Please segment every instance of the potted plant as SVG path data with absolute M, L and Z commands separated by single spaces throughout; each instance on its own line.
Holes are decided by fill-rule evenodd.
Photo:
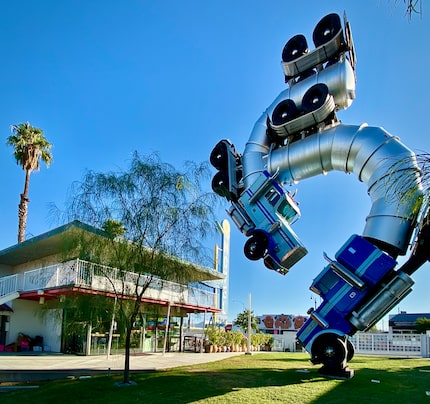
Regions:
M 209 340 L 210 339 L 205 338 L 204 343 L 203 341 L 203 345 L 205 353 L 210 353 L 211 348 L 211 344 Z
M 269 334 L 265 334 L 264 347 L 265 350 L 267 351 L 271 351 L 273 346 L 274 340 L 274 339 L 273 335 Z
M 226 332 L 225 333 L 225 342 L 228 351 L 233 352 L 235 351 L 234 342 L 234 335 L 232 331 L 228 331 Z
M 233 331 L 233 345 L 236 352 L 240 352 L 241 350 L 241 345 L 243 337 L 244 337 L 241 331 L 237 330 L 238 331 Z
M 251 334 L 251 350 L 253 351 L 257 351 L 259 346 L 260 339 L 260 334 L 256 333 L 255 334 Z
M 206 334 L 209 347 L 209 352 L 216 352 L 216 347 L 218 343 L 218 330 L 213 326 L 208 326 L 206 330 Z
M 247 350 L 247 348 L 248 340 L 246 336 L 242 335 L 241 341 L 240 345 L 241 345 L 242 352 L 246 352 Z
M 218 352 L 226 352 L 227 348 L 227 341 L 226 332 L 223 330 L 218 330 Z

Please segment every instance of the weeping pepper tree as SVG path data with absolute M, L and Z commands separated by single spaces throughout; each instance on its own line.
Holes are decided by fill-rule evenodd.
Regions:
M 84 242 L 75 244 L 73 248 L 80 247 L 79 256 L 104 265 L 97 266 L 97 274 L 104 277 L 110 290 L 115 294 L 115 305 L 119 323 L 125 324 L 125 357 L 123 383 L 130 383 L 130 345 L 133 325 L 140 315 L 145 292 L 154 281 L 159 285 L 165 280 L 186 284 L 195 265 L 190 262 L 209 263 L 209 255 L 203 243 L 206 237 L 215 230 L 213 213 L 217 200 L 213 193 L 204 191 L 211 173 L 207 164 L 186 163 L 181 171 L 176 169 L 171 165 L 164 163 L 154 154 L 144 157 L 135 152 L 132 157 L 128 169 L 108 173 L 86 172 L 81 180 L 72 185 L 66 211 L 67 219 L 79 220 L 102 229 L 101 237 L 86 238 Z

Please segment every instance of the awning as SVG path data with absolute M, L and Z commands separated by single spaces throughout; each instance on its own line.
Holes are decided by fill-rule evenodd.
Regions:
M 13 310 L 9 305 L 5 304 L 1 304 L 0 307 L 0 312 L 13 312 Z

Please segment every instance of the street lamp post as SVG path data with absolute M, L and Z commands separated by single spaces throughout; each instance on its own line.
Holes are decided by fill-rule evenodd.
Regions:
M 248 310 L 247 333 L 247 351 L 244 353 L 247 355 L 251 355 L 251 340 L 252 326 L 251 305 L 251 293 L 249 293 L 248 296 Z M 233 302 L 237 302 L 242 304 L 245 313 L 245 306 L 243 302 L 237 300 L 233 300 Z
M 248 296 L 248 327 L 247 331 L 248 335 L 247 346 L 247 350 L 246 354 L 249 355 L 251 355 L 251 331 L 252 333 L 251 326 L 251 293 L 249 293 Z

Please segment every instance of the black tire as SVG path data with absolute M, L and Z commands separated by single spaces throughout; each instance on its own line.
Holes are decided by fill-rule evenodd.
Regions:
M 342 28 L 340 18 L 338 14 L 333 13 L 327 15 L 321 19 L 315 27 L 313 33 L 313 41 L 316 48 L 328 42 L 335 37 Z
M 210 162 L 217 170 L 226 169 L 228 164 L 228 151 L 226 146 L 224 143 L 220 142 L 215 146 L 210 155 Z
M 295 118 L 298 114 L 297 108 L 293 100 L 287 99 L 280 102 L 274 109 L 272 115 L 272 123 L 277 126 L 282 125 Z
M 342 338 L 335 334 L 331 333 L 321 334 L 313 343 L 311 348 L 312 354 L 312 359 L 314 363 L 321 363 L 326 366 L 331 367 L 344 367 L 346 363 L 347 355 L 347 349 L 346 342 Z
M 212 190 L 217 194 L 224 197 L 228 195 L 228 184 L 229 182 L 228 175 L 227 171 L 218 171 L 214 176 L 212 180 Z
M 322 83 L 318 83 L 309 88 L 304 95 L 302 101 L 302 110 L 306 113 L 312 112 L 316 110 L 322 106 L 326 101 L 329 95 L 328 86 Z
M 354 356 L 355 350 L 355 348 L 351 341 L 348 338 L 346 342 L 347 351 L 347 355 L 346 360 L 347 362 L 351 361 Z
M 268 245 L 268 241 L 267 237 L 264 233 L 256 232 L 251 235 L 251 236 L 246 242 L 244 246 L 244 253 L 247 258 L 254 261 L 261 259 L 265 254 Z
M 301 33 L 291 38 L 285 45 L 282 52 L 282 61 L 286 63 L 293 61 L 297 59 L 305 54 L 309 52 L 309 50 L 306 38 Z

